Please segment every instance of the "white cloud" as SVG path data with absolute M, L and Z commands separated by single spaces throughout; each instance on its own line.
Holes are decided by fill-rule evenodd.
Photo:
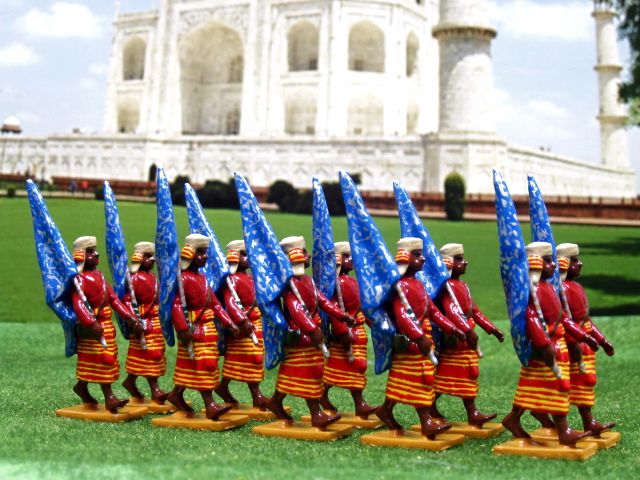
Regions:
M 32 65 L 40 62 L 40 57 L 29 47 L 21 43 L 15 42 L 4 47 L 0 47 L 0 68 L 19 67 Z
M 102 64 L 94 63 L 89 66 L 89 73 L 92 75 L 99 76 L 103 76 L 107 73 L 108 69 L 108 65 L 104 64 Z
M 565 109 L 556 105 L 552 102 L 548 100 L 534 100 L 536 99 L 528 101 L 527 106 L 532 110 L 536 112 L 545 116 L 556 118 L 565 118 L 569 117 L 569 112 Z
M 79 81 L 79 87 L 84 90 L 91 90 L 95 89 L 98 85 L 98 84 L 95 79 L 91 78 L 85 78 Z
M 593 21 L 590 15 L 592 7 L 590 2 L 572 0 L 568 2 L 547 3 L 542 4 L 527 0 L 498 0 L 492 3 L 492 18 L 501 34 L 518 38 L 527 37 L 532 38 L 571 41 L 587 41 L 593 38 Z
M 69 38 L 73 37 L 80 38 L 96 38 L 102 34 L 102 19 L 92 13 L 88 7 L 79 3 L 55 2 L 51 6 L 48 12 L 42 10 L 38 8 L 33 8 L 24 15 L 16 20 L 15 26 L 20 31 L 31 36 L 38 37 Z

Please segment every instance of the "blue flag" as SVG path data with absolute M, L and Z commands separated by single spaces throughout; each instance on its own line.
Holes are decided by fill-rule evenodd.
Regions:
M 522 365 L 527 366 L 532 352 L 532 345 L 525 333 L 526 323 L 526 311 L 529 299 L 529 287 L 528 264 L 525 244 L 514 204 L 506 183 L 498 171 L 494 170 L 493 174 L 494 178 L 495 200 L 500 256 L 500 269 L 511 326 L 512 339 L 516 353 Z
M 173 212 L 171 196 L 168 181 L 162 168 L 157 169 L 157 189 L 156 196 L 157 218 L 155 243 L 157 264 L 159 276 L 160 294 L 159 303 L 160 319 L 164 335 L 168 345 L 173 346 L 175 342 L 171 311 L 173 302 L 178 289 L 177 282 L 177 277 L 179 270 L 179 250 L 175 220 Z
M 73 288 L 73 279 L 78 273 L 75 263 L 64 242 L 58 228 L 54 222 L 42 197 L 35 183 L 31 180 L 27 180 L 26 186 L 33 222 L 34 241 L 44 289 L 46 303 L 60 319 L 63 328 L 65 339 L 65 354 L 68 358 L 77 352 L 77 345 L 76 326 L 77 318 L 71 303 L 71 292 Z
M 379 229 L 371 217 L 353 181 L 348 174 L 340 171 L 340 182 L 347 215 L 349 240 L 351 248 L 354 267 L 359 285 L 362 309 L 366 316 L 372 320 L 372 326 L 371 330 L 375 356 L 375 371 L 378 375 L 390 368 L 391 364 L 393 338 L 395 334 L 395 328 L 384 307 L 389 298 L 394 286 L 401 277 L 394 259 L 388 250 Z
M 253 276 L 256 293 L 256 300 L 264 319 L 263 325 L 265 348 L 265 362 L 268 369 L 274 368 L 284 357 L 284 342 L 287 329 L 287 323 L 281 309 L 280 297 L 287 286 L 289 279 L 293 277 L 293 273 L 289 259 L 280 246 L 277 238 L 271 226 L 266 219 L 251 189 L 242 175 L 235 173 L 235 183 L 239 201 L 242 220 L 244 240 Z
M 104 205 L 106 224 L 106 249 L 108 260 L 108 264 L 111 272 L 113 289 L 119 299 L 123 299 L 127 289 L 126 276 L 128 259 L 124 235 L 120 221 L 117 203 L 113 192 L 108 182 L 104 181 Z M 129 330 L 125 321 L 121 318 L 119 314 L 116 314 L 119 327 L 125 339 L 129 339 Z
M 530 219 L 531 227 L 532 241 L 537 242 L 547 242 L 551 244 L 552 248 L 552 255 L 556 268 L 553 276 L 550 281 L 558 293 L 561 285 L 560 278 L 560 273 L 556 253 L 556 246 L 551 225 L 546 206 L 543 199 L 541 192 L 533 175 L 528 175 L 529 205 Z
M 313 216 L 313 251 L 312 258 L 313 278 L 317 288 L 323 294 L 330 299 L 333 297 L 336 286 L 336 260 L 331 222 L 328 208 L 322 187 L 318 179 L 313 178 Z M 323 330 L 326 336 L 328 332 L 329 316 L 321 310 L 320 314 L 323 321 Z

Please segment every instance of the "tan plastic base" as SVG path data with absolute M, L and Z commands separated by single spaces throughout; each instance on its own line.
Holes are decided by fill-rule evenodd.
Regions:
M 376 429 L 382 426 L 383 422 L 378 419 L 375 415 L 371 415 L 368 419 L 358 416 L 352 412 L 341 412 L 342 418 L 336 422 L 336 424 L 343 425 L 350 425 L 357 428 L 366 429 Z M 300 419 L 302 422 L 309 423 L 311 422 L 311 415 L 303 415 Z
M 141 401 L 135 397 L 131 397 L 129 401 L 128 405 L 132 406 L 141 407 L 147 408 L 150 413 L 161 414 L 171 413 L 176 411 L 176 407 L 171 404 L 170 402 L 166 401 L 162 404 L 156 401 L 149 399 L 145 398 Z
M 178 428 L 218 431 L 233 429 L 246 424 L 249 422 L 249 417 L 245 415 L 234 415 L 226 414 L 218 420 L 213 420 L 207 419 L 205 415 L 201 413 L 196 413 L 189 417 L 186 412 L 178 411 L 171 415 L 152 419 L 152 424 L 157 427 Z
M 446 433 L 463 435 L 468 438 L 475 438 L 484 439 L 496 437 L 506 430 L 500 423 L 485 423 L 482 428 L 462 422 L 452 422 L 452 427 L 446 431 Z M 421 431 L 420 425 L 413 425 L 411 428 L 412 431 Z
M 543 442 L 538 442 L 531 439 L 525 439 L 515 438 L 493 447 L 492 451 L 498 455 L 508 455 L 525 456 L 541 458 L 548 458 L 584 461 L 593 456 L 598 451 L 598 447 L 592 443 L 578 443 L 575 448 L 558 444 L 558 442 L 549 441 Z
M 421 433 L 409 430 L 399 431 L 383 430 L 385 431 L 375 432 L 361 436 L 361 442 L 369 445 L 393 447 L 419 449 L 433 451 L 442 451 L 463 443 L 466 438 L 462 435 L 444 433 L 437 435 L 435 439 L 431 440 L 422 435 Z
M 244 415 L 248 416 L 252 420 L 272 420 L 276 419 L 276 415 L 268 410 L 262 410 L 258 408 L 248 404 L 240 404 L 237 408 L 233 408 L 227 413 L 234 415 Z M 292 409 L 288 406 L 284 406 L 284 410 L 290 414 Z M 202 412 L 203 414 L 205 410 L 203 408 Z
M 607 449 L 616 445 L 621 440 L 621 433 L 616 431 L 606 431 L 601 433 L 599 437 L 590 436 L 583 439 L 577 444 L 589 443 L 597 445 L 598 449 Z M 541 428 L 531 433 L 532 438 L 537 441 L 557 441 L 558 437 L 556 429 L 546 428 Z M 582 433 L 582 430 L 575 430 L 578 432 Z
M 350 435 L 353 428 L 352 426 L 335 424 L 330 425 L 324 429 L 313 427 L 306 423 L 298 422 L 290 422 L 283 420 L 278 421 L 253 427 L 252 431 L 257 434 L 267 436 L 273 436 L 290 438 L 302 440 L 325 441 L 329 441 Z
M 104 422 L 117 423 L 131 420 L 139 418 L 149 413 L 148 409 L 144 407 L 132 406 L 127 405 L 119 409 L 117 413 L 112 413 L 104 408 L 103 404 L 82 404 L 55 410 L 57 416 L 69 418 Z

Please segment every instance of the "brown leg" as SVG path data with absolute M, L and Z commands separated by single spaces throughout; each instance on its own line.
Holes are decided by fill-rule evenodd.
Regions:
M 334 413 L 337 413 L 338 409 L 333 405 L 329 399 L 328 394 L 331 387 L 331 385 L 325 384 L 324 387 L 324 391 L 322 396 L 320 400 L 320 404 L 324 410 L 330 411 Z
M 545 413 L 532 411 L 529 413 L 537 420 L 538 420 L 543 428 L 548 428 L 553 429 L 557 426 L 555 424 L 549 415 Z
M 430 408 L 430 415 L 433 419 L 446 422 L 448 421 L 444 415 L 438 410 L 437 405 L 437 401 L 441 396 L 443 394 L 437 393 L 436 392 L 434 401 L 431 407 Z
M 505 416 L 502 421 L 502 425 L 512 433 L 515 438 L 531 438 L 529 434 L 523 429 L 521 425 L 520 420 L 525 410 L 524 408 L 513 406 L 511 412 Z
M 230 404 L 234 408 L 238 407 L 239 403 L 235 397 L 234 398 L 229 389 L 230 379 L 226 377 L 222 377 L 221 383 L 215 389 L 216 394 L 222 398 L 225 403 Z
M 386 399 L 382 405 L 381 405 L 375 413 L 378 418 L 391 430 L 402 431 L 403 427 L 398 423 L 393 414 L 393 409 L 396 403 L 394 400 Z
M 591 431 L 595 436 L 599 436 L 601 433 L 614 427 L 617 424 L 614 422 L 608 422 L 603 424 L 599 422 L 593 417 L 592 412 L 592 406 L 578 406 L 578 410 L 582 419 L 584 431 Z
M 355 412 L 357 416 L 367 419 L 370 415 L 376 412 L 379 406 L 372 406 L 368 404 L 365 400 L 363 396 L 363 390 L 351 390 L 351 394 L 354 402 L 355 408 Z
M 116 397 L 112 390 L 112 384 L 100 384 L 104 395 L 105 401 L 105 408 L 113 413 L 117 413 L 117 409 L 124 407 L 128 403 L 129 399 L 125 399 L 121 400 Z
M 559 444 L 575 447 L 576 442 L 583 438 L 589 436 L 590 432 L 578 433 L 571 429 L 568 423 L 567 415 L 553 415 L 553 419 L 558 432 Z
M 132 397 L 142 400 L 144 399 L 144 395 L 137 387 L 136 383 L 137 375 L 129 374 L 122 384 L 125 389 L 129 392 Z
M 265 403 L 265 407 L 275 414 L 278 419 L 282 420 L 293 421 L 293 419 L 286 411 L 283 406 L 283 401 L 286 396 L 287 395 L 276 390 L 273 396 L 268 399 Z
M 172 391 L 167 394 L 167 400 L 177 408 L 177 410 L 191 414 L 195 413 L 194 412 L 193 408 L 185 401 L 184 396 L 185 387 L 176 385 Z
M 269 400 L 263 394 L 260 389 L 260 384 L 257 382 L 246 383 L 251 394 L 253 402 L 253 406 L 262 410 L 266 409 L 266 402 Z
M 315 399 L 307 399 L 306 402 L 308 407 L 311 414 L 311 423 L 313 427 L 324 428 L 335 422 L 341 418 L 341 416 L 339 413 L 333 414 L 328 414 L 323 411 L 320 404 L 320 401 Z
M 497 417 L 497 413 L 488 414 L 484 414 L 480 412 L 477 408 L 475 404 L 475 398 L 463 398 L 463 402 L 467 415 L 468 419 L 468 423 L 475 426 L 480 427 L 485 423 Z
M 430 414 L 430 407 L 415 407 L 420 420 L 421 428 L 421 433 L 429 439 L 434 440 L 437 434 L 452 427 L 451 424 L 446 422 L 438 421 L 439 422 L 434 421 Z
M 206 414 L 206 418 L 213 420 L 218 420 L 220 416 L 232 409 L 232 405 L 219 405 L 215 403 L 212 390 L 207 390 L 205 391 L 200 391 L 203 401 L 205 405 Z
M 96 406 L 98 402 L 90 393 L 88 387 L 88 382 L 80 380 L 74 385 L 73 390 L 81 399 L 83 403 L 90 404 L 96 404 Z
M 168 393 L 161 390 L 159 386 L 157 377 L 147 377 L 147 381 L 149 385 L 151 393 L 152 400 L 162 404 L 164 403 L 167 397 Z

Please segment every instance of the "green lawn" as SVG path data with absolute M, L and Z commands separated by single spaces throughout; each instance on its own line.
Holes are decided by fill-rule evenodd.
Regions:
M 518 478 L 545 479 L 563 477 L 626 478 L 638 471 L 640 418 L 636 412 L 640 390 L 636 383 L 640 339 L 638 249 L 640 230 L 627 228 L 556 226 L 557 241 L 574 241 L 581 245 L 585 264 L 585 280 L 593 310 L 600 315 L 636 315 L 597 319 L 600 326 L 617 347 L 613 359 L 599 354 L 598 418 L 617 421 L 624 440 L 614 449 L 602 452 L 586 463 L 578 463 L 492 456 L 490 447 L 508 438 L 507 434 L 493 440 L 468 440 L 461 447 L 441 453 L 369 447 L 359 444 L 360 430 L 344 440 L 326 444 L 258 437 L 251 433 L 251 424 L 231 432 L 217 433 L 152 428 L 149 417 L 118 426 L 56 418 L 53 409 L 77 403 L 73 391 L 75 360 L 64 358 L 62 332 L 53 314 L 45 307 L 34 248 L 28 206 L 25 199 L 0 199 L 0 265 L 0 395 L 3 417 L 0 426 L 0 478 L 186 478 L 338 478 Z M 479 305 L 503 330 L 508 328 L 498 269 L 495 223 L 427 221 L 438 245 L 451 241 L 464 242 L 470 263 L 467 279 Z M 518 363 L 509 341 L 499 345 L 493 337 L 481 336 L 483 351 L 480 408 L 503 415 L 509 410 L 518 376 Z M 79 235 L 94 234 L 104 242 L 104 220 L 101 202 L 76 200 L 50 200 L 49 206 L 68 243 Z M 155 211 L 153 205 L 121 203 L 121 217 L 129 245 L 154 237 Z M 222 243 L 240 236 L 240 221 L 237 211 L 207 211 Z M 310 217 L 273 214 L 269 215 L 278 235 L 310 234 Z M 376 376 L 370 371 L 367 398 L 375 404 L 383 400 L 386 375 Z M 396 219 L 379 219 L 379 224 L 390 244 L 396 240 L 400 230 Z M 461 401 L 447 398 L 441 409 L 453 419 L 462 418 Z M 401 405 L 396 409 L 401 423 L 409 426 L 417 421 L 414 410 Z M 339 408 L 351 408 L 347 392 L 337 391 L 332 394 Z M 335 239 L 346 238 L 345 219 L 334 220 Z M 186 210 L 179 208 L 176 212 L 180 234 L 186 234 Z M 302 400 L 287 398 L 297 415 L 307 411 Z M 250 400 L 245 387 L 235 384 L 232 389 L 242 402 Z M 272 393 L 276 372 L 268 372 L 263 391 Z M 175 349 L 169 349 L 169 373 L 174 369 Z M 121 364 L 127 348 L 119 336 Z M 165 389 L 171 386 L 171 374 L 160 382 Z M 579 427 L 577 415 L 573 410 L 570 421 Z M 191 392 L 190 398 L 199 406 L 201 400 Z M 527 417 L 526 425 L 530 430 L 536 424 Z M 115 392 L 124 396 L 124 390 L 118 385 Z

